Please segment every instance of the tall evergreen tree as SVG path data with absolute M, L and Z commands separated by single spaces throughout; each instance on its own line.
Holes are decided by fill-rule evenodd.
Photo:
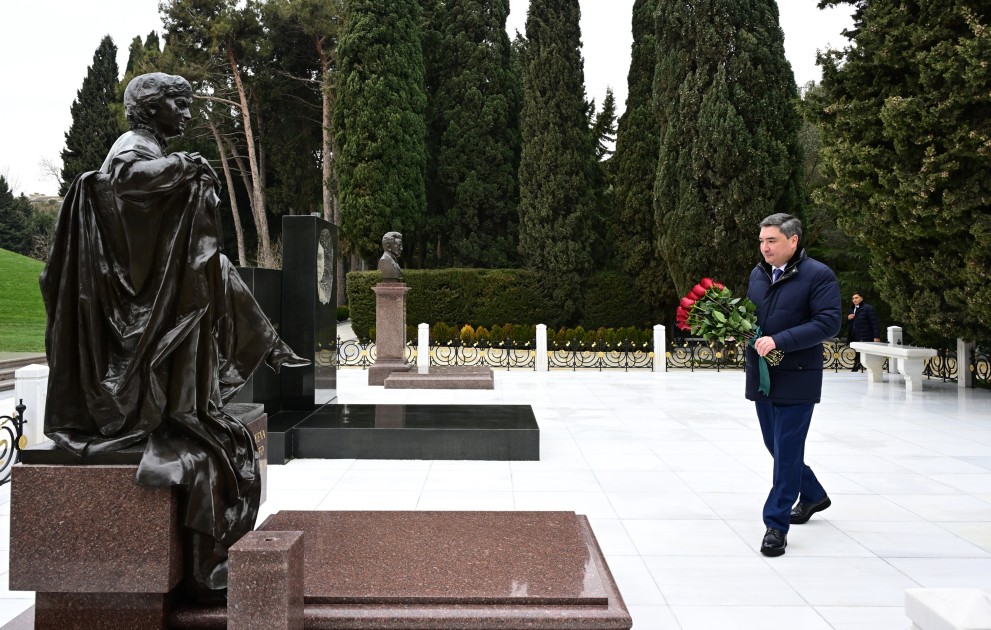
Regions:
M 425 76 L 420 33 L 420 7 L 417 0 L 353 0 L 347 4 L 338 52 L 339 69 L 338 97 L 334 120 L 339 151 L 338 170 L 342 231 L 358 255 L 369 260 L 380 256 L 382 234 L 393 230 L 409 234 L 418 226 L 425 209 Z
M 802 162 L 798 133 L 800 122 L 796 109 L 797 93 L 792 71 L 784 55 L 783 34 L 778 23 L 777 3 L 773 0 L 700 0 L 689 3 L 678 0 L 658 0 L 656 33 L 658 54 L 655 81 L 655 105 L 660 127 L 659 157 L 653 198 L 660 249 L 677 292 L 682 294 L 703 276 L 713 276 L 741 292 L 757 256 L 755 237 L 759 220 L 777 211 L 800 215 Z
M 544 273 L 563 320 L 574 320 L 580 313 L 584 280 L 592 268 L 590 221 L 594 206 L 590 177 L 594 167 L 594 148 L 585 101 L 583 60 L 581 54 L 580 13 L 578 0 L 531 0 L 527 19 L 523 77 L 522 146 L 519 174 L 520 198 L 520 252 L 526 266 Z
M 658 164 L 660 130 L 653 103 L 653 87 L 657 56 L 655 29 L 655 16 L 658 0 L 636 0 L 633 7 L 632 28 L 633 39 L 626 108 L 619 120 L 615 153 L 613 158 L 615 173 L 614 186 L 615 219 L 612 229 L 612 240 L 617 247 L 618 267 L 631 277 L 646 303 L 651 305 L 655 318 L 665 314 L 670 319 L 676 297 L 674 285 L 658 248 L 656 223 L 654 218 L 653 195 L 655 175 Z
M 590 172 L 589 182 L 592 190 L 594 204 L 589 227 L 592 240 L 590 244 L 593 266 L 597 269 L 609 268 L 613 270 L 616 246 L 612 228 L 616 221 L 613 183 L 614 175 L 613 148 L 616 138 L 616 106 L 614 92 L 608 87 L 600 110 L 596 113 L 594 100 L 588 105 L 591 140 L 593 149 L 593 167 Z
M 426 133 L 425 149 L 426 153 L 425 184 L 426 207 L 417 234 L 418 267 L 435 267 L 444 265 L 443 257 L 447 250 L 445 238 L 447 232 L 446 213 L 442 203 L 442 187 L 438 175 L 438 161 L 442 136 L 445 130 L 446 118 L 437 97 L 445 74 L 445 67 L 449 60 L 445 59 L 443 24 L 445 9 L 445 0 L 420 0 L 422 9 L 421 20 L 421 37 L 425 74 L 425 91 L 427 102 L 425 115 Z
M 441 25 L 443 69 L 432 109 L 437 117 L 434 123 L 440 131 L 436 168 L 438 204 L 445 228 L 442 237 L 444 263 L 455 266 L 478 267 L 512 267 L 518 259 L 517 246 L 518 224 L 515 146 L 518 142 L 518 116 L 515 105 L 517 88 L 511 68 L 509 39 L 505 29 L 510 6 L 508 0 L 446 0 Z
M 117 98 L 119 72 L 116 60 L 117 48 L 110 36 L 104 36 L 96 50 L 92 63 L 71 107 L 72 122 L 69 131 L 65 133 L 66 145 L 61 154 L 63 165 L 59 195 L 64 195 L 75 178 L 84 172 L 98 169 L 112 146 L 124 129 L 121 125 L 120 104 Z
M 30 201 L 23 195 L 15 196 L 4 175 L 0 175 L 0 248 L 26 256 L 31 254 L 33 248 L 32 229 L 34 223 Z
M 841 225 L 870 255 L 870 274 L 881 297 L 891 306 L 893 317 L 917 340 L 933 344 L 959 337 L 985 341 L 991 338 L 991 291 L 987 279 L 991 263 L 991 121 L 991 78 L 986 67 L 991 55 L 991 5 L 973 0 L 950 0 L 940 3 L 897 0 L 857 0 L 851 46 L 822 56 L 823 81 L 809 98 L 823 129 L 823 164 L 831 183 L 819 200 L 835 209 Z

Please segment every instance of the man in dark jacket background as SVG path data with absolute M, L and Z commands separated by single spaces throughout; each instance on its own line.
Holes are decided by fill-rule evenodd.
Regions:
M 880 342 L 880 330 L 878 316 L 871 305 L 864 303 L 863 295 L 858 291 L 852 294 L 852 312 L 846 317 L 849 321 L 848 330 L 848 342 L 868 341 Z M 863 369 L 860 359 L 860 352 L 855 355 L 855 364 L 851 371 L 859 371 Z
M 763 510 L 766 532 L 759 550 L 768 557 L 784 554 L 790 524 L 806 523 L 814 513 L 828 508 L 831 500 L 811 469 L 804 462 L 805 442 L 815 404 L 820 401 L 823 369 L 823 341 L 836 335 L 841 327 L 841 298 L 836 276 L 827 266 L 809 257 L 799 245 L 802 233 L 801 221 L 791 215 L 780 213 L 765 218 L 760 225 L 760 249 L 763 259 L 751 272 L 747 296 L 757 305 L 757 318 L 761 336 L 746 351 L 746 398 L 754 401 L 765 445 L 773 458 L 773 483 Z M 759 362 L 775 348 L 785 354 L 779 365 L 769 366 L 770 388 L 765 394 L 759 390 Z

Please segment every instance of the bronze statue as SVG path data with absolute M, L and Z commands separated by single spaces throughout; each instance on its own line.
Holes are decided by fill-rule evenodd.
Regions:
M 399 282 L 403 281 L 403 275 L 402 270 L 399 264 L 399 258 L 402 253 L 402 233 L 391 231 L 385 234 L 382 239 L 382 244 L 384 252 L 378 263 L 378 269 L 383 275 L 383 280 L 389 282 Z
M 60 211 L 52 253 L 40 281 L 47 314 L 46 346 L 50 372 L 45 432 L 58 445 L 82 457 L 144 444 L 135 482 L 151 486 L 182 486 L 184 503 L 180 517 L 186 533 L 186 587 L 199 598 L 225 595 L 228 548 L 254 526 L 259 504 L 260 477 L 253 437 L 241 422 L 221 409 L 263 361 L 274 369 L 307 364 L 280 339 L 227 258 L 220 253 L 219 180 L 206 159 L 196 153 L 165 153 L 167 139 L 181 135 L 190 116 L 192 86 L 182 77 L 156 73 L 135 77 L 127 86 L 123 100 L 131 129 L 116 141 L 99 171 L 84 173 L 73 182 Z

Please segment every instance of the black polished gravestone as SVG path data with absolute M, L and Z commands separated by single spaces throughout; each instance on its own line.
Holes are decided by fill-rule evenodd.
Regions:
M 277 332 L 282 333 L 282 274 L 279 270 L 249 267 L 238 267 L 237 271 L 251 292 L 262 311 L 268 318 Z M 275 414 L 281 407 L 281 393 L 280 376 L 266 366 L 255 371 L 231 401 L 235 403 L 263 403 L 266 413 Z M 305 353 L 298 353 L 302 356 L 309 358 Z M 286 374 L 293 370 L 285 370 Z
M 281 411 L 313 411 L 315 407 L 336 399 L 337 311 L 335 277 L 337 249 L 337 226 L 315 215 L 304 216 L 283 216 L 282 237 L 284 247 L 282 273 L 282 318 L 280 332 L 282 337 L 297 354 L 314 361 L 309 367 L 283 371 L 281 375 Z

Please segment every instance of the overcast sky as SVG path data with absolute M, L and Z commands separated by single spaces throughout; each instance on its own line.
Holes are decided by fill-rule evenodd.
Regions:
M 0 58 L 4 98 L 0 98 L 0 170 L 18 193 L 56 194 L 57 183 L 44 178 L 39 164 L 44 158 L 57 163 L 71 119 L 69 110 L 103 35 L 110 34 L 118 48 L 118 63 L 122 72 L 126 64 L 128 46 L 135 35 L 146 36 L 151 30 L 162 31 L 156 0 L 0 0 Z M 613 87 L 620 114 L 625 107 L 627 74 L 630 56 L 633 0 L 580 0 L 587 93 L 600 105 L 607 87 Z M 843 46 L 846 42 L 840 32 L 852 24 L 849 7 L 821 11 L 816 8 L 818 0 L 778 0 L 787 57 L 792 64 L 798 86 L 821 77 L 815 62 L 816 49 Z M 507 30 L 524 32 L 528 0 L 510 0 L 511 8 Z

